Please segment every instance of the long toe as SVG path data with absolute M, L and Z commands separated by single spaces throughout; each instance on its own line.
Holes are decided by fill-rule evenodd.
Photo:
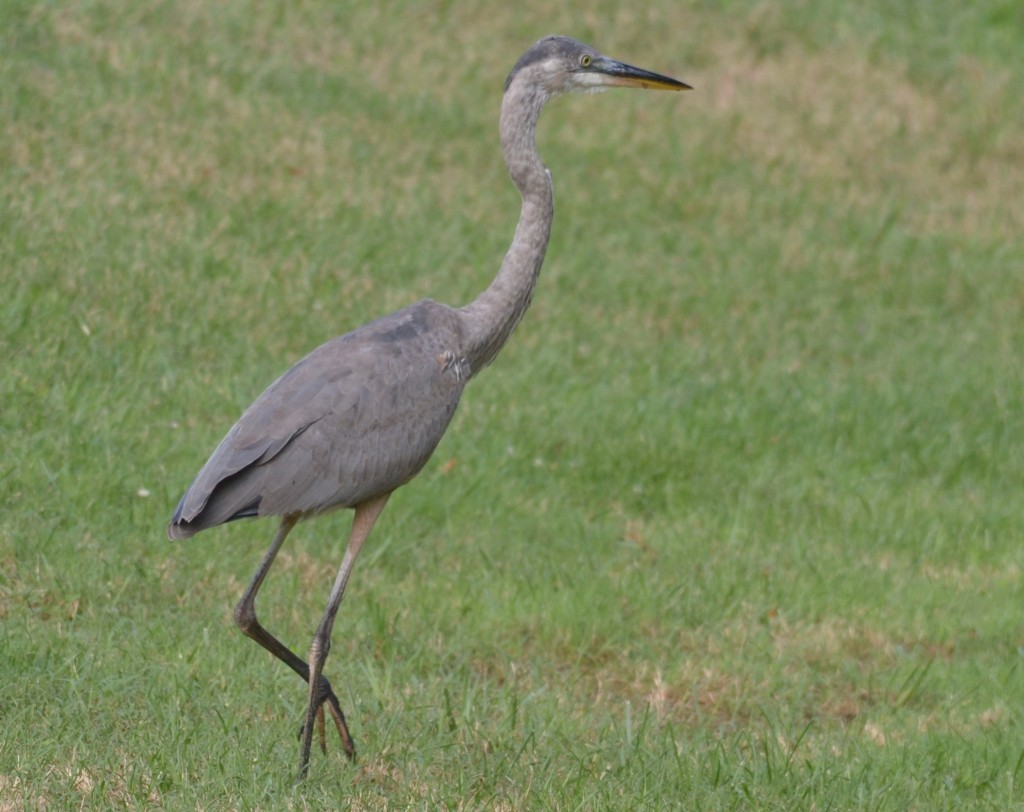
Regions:
M 356 759 L 356 751 L 354 743 L 349 731 L 345 717 L 335 696 L 327 700 L 327 704 L 341 739 L 343 751 L 350 762 L 354 763 Z
M 326 755 L 327 751 L 326 740 L 325 716 L 322 704 L 316 711 L 315 719 L 317 739 L 321 752 Z M 301 742 L 304 732 L 304 724 L 298 729 L 298 738 Z
M 356 749 L 339 701 L 329 682 L 325 677 L 321 677 L 319 689 L 316 696 L 315 722 L 317 730 L 317 739 L 322 753 L 327 753 L 325 717 L 324 708 L 326 707 L 334 723 L 341 741 L 342 750 L 349 761 L 354 762 L 356 758 Z M 305 723 L 298 729 L 298 740 L 303 741 L 305 733 Z

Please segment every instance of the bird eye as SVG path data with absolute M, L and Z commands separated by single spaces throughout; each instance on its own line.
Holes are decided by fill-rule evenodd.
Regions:
M 592 60 L 592 56 L 584 54 L 580 58 L 579 63 L 581 67 L 586 68 L 590 67 Z

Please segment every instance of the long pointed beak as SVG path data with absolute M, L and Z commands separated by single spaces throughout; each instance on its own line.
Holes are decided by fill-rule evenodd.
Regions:
M 689 85 L 670 77 L 632 66 L 606 57 L 594 57 L 590 70 L 601 77 L 600 86 L 614 86 L 633 87 L 679 91 L 694 89 Z

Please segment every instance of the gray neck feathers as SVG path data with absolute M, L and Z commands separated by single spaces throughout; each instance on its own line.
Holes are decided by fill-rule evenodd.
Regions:
M 466 357 L 473 375 L 493 361 L 529 307 L 547 248 L 553 215 L 553 191 L 550 173 L 541 161 L 535 145 L 535 131 L 540 112 L 548 95 L 534 83 L 512 81 L 504 95 L 501 114 L 501 140 L 509 174 L 522 196 L 521 213 L 514 237 L 497 275 L 490 286 L 472 302 L 461 309 L 468 336 Z

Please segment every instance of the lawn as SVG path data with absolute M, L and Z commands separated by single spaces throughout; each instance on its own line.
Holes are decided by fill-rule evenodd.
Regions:
M 147 2 L 7 0 L 0 9 L 0 423 L 7 449 L 0 461 L 0 811 L 20 809 L 1024 809 L 1024 96 L 1024 6 L 1014 0 L 762 2 L 539 3 Z M 693 83 L 691 94 L 618 92 L 553 101 L 542 118 L 539 147 L 555 178 L 557 220 L 534 305 L 498 361 L 470 385 L 447 436 L 421 476 L 394 495 L 354 571 L 327 666 L 361 753 L 351 767 L 333 738 L 296 785 L 303 683 L 234 628 L 231 611 L 273 535 L 273 521 L 239 522 L 172 544 L 164 531 L 178 497 L 242 409 L 285 368 L 324 340 L 426 296 L 460 306 L 484 289 L 499 266 L 519 212 L 496 139 L 500 89 L 510 67 L 529 43 L 550 32 L 575 35 L 615 57 Z M 261 618 L 304 654 L 342 557 L 349 515 L 339 513 L 296 527 L 260 595 Z

